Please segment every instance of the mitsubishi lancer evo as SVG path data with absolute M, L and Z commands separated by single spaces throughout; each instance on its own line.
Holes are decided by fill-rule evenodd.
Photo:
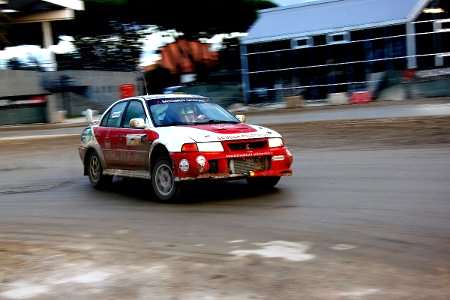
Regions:
M 246 179 L 248 183 L 262 188 L 273 187 L 278 183 L 281 177 L 292 175 L 291 167 L 294 157 L 285 145 L 281 135 L 273 130 L 260 126 L 246 124 L 239 118 L 220 106 L 201 96 L 173 94 L 174 95 L 161 95 L 139 96 L 120 100 L 114 103 L 107 109 L 98 122 L 94 122 L 82 132 L 79 152 L 84 168 L 84 174 L 88 176 L 91 184 L 98 189 L 111 183 L 114 176 L 141 178 L 150 180 L 153 192 L 160 201 L 168 201 L 179 197 L 184 184 L 197 180 L 217 180 Z

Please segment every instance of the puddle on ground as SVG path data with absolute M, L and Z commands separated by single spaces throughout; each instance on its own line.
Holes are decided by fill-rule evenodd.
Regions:
M 255 245 L 262 247 L 258 249 L 242 250 L 234 250 L 230 252 L 230 254 L 241 257 L 252 255 L 256 255 L 268 258 L 279 258 L 291 261 L 296 261 L 298 262 L 312 260 L 316 258 L 316 256 L 312 254 L 307 253 L 310 247 L 309 243 L 292 242 L 284 241 L 273 241 L 265 243 L 255 243 Z

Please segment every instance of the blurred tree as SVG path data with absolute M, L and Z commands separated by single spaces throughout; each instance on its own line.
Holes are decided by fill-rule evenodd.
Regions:
M 7 31 L 9 20 L 9 19 L 5 13 L 0 12 L 0 50 L 4 49 L 4 48 L 7 44 Z
M 228 36 L 223 39 L 221 44 L 221 48 L 218 53 L 219 60 L 217 64 L 210 70 L 205 81 L 209 83 L 213 83 L 220 84 L 226 82 L 239 84 L 241 81 L 241 72 L 240 49 L 240 41 L 238 37 L 232 37 Z
M 17 58 L 12 58 L 8 60 L 6 64 L 8 69 L 13 70 L 22 70 L 26 69 L 26 65 L 23 63 Z
M 219 65 L 223 66 L 224 70 L 239 70 L 241 66 L 240 57 L 240 41 L 238 37 L 233 37 L 229 38 L 225 38 L 222 42 L 222 49 L 219 53 L 220 61 Z
M 152 94 L 156 94 L 163 93 L 166 87 L 174 85 L 178 83 L 178 79 L 174 76 L 166 69 L 160 66 L 159 66 L 152 70 L 145 73 L 145 81 L 147 88 L 148 93 Z
M 30 54 L 29 55 L 26 64 L 28 70 L 40 71 L 44 71 L 44 69 L 42 66 L 40 61 L 34 56 Z
M 210 37 L 218 33 L 245 32 L 256 19 L 258 10 L 276 6 L 273 2 L 266 0 L 195 0 L 187 1 L 171 0 L 159 1 L 137 0 L 85 0 L 85 10 L 76 12 L 76 17 L 66 30 L 70 30 L 72 35 L 102 35 L 111 33 L 110 21 L 126 24 L 149 24 L 156 25 L 162 29 L 174 29 L 184 33 L 186 39 L 197 39 L 201 37 Z M 67 26 L 68 22 L 63 22 L 62 26 Z
M 10 58 L 6 63 L 6 65 L 7 69 L 14 70 L 24 70 L 39 71 L 43 71 L 41 64 L 37 58 L 33 56 L 29 55 L 29 56 L 26 61 L 22 61 L 17 57 Z
M 184 33 L 186 38 L 210 37 L 218 33 L 241 32 L 246 32 L 256 19 L 258 10 L 275 6 L 272 2 L 265 0 L 214 0 L 170 1 L 151 1 L 129 0 L 133 10 L 144 12 L 140 17 L 142 22 L 148 19 L 159 26 L 168 29 L 175 29 Z
M 212 36 L 219 33 L 242 32 L 247 31 L 250 25 L 257 19 L 257 10 L 276 6 L 269 0 L 197 0 L 185 1 L 173 0 L 159 1 L 137 0 L 85 0 L 85 11 L 76 11 L 76 18 L 70 22 L 61 22 L 57 24 L 58 31 L 75 37 L 76 53 L 57 56 L 59 69 L 75 68 L 113 70 L 135 70 L 138 64 L 142 46 L 141 38 L 150 31 L 173 29 L 184 34 L 183 39 L 193 40 Z
M 57 54 L 56 58 L 59 70 L 70 69 L 83 69 L 100 70 L 123 71 L 134 71 L 137 67 L 142 49 L 142 41 L 139 40 L 145 34 L 138 29 L 135 25 L 117 23 L 110 21 L 110 29 L 111 33 L 107 35 L 100 35 L 88 37 L 79 37 L 75 39 L 74 43 L 77 49 L 76 52 L 65 54 Z

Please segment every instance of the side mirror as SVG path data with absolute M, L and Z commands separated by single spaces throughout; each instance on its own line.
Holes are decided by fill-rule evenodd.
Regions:
M 246 116 L 242 114 L 238 114 L 240 115 L 236 115 L 236 117 L 241 123 L 245 123 L 246 119 Z
M 146 126 L 145 120 L 141 118 L 135 118 L 131 119 L 129 124 L 130 126 L 130 128 L 139 129 L 144 129 Z

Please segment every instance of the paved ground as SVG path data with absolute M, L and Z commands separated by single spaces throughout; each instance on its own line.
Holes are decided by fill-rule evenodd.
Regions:
M 264 124 L 278 124 L 295 123 L 317 121 L 344 120 L 356 120 L 365 119 L 388 118 L 410 117 L 431 116 L 441 116 L 450 115 L 450 103 L 431 103 L 429 104 L 409 104 L 377 107 L 369 106 L 353 106 L 341 109 L 339 108 L 314 111 L 297 112 L 291 113 L 275 114 L 267 113 L 269 114 L 250 116 L 248 119 L 249 123 Z
M 443 103 L 439 101 L 436 103 L 429 101 L 432 103 L 417 103 L 392 105 L 372 106 L 357 106 L 357 105 L 323 109 L 313 110 L 309 109 L 304 111 L 286 112 L 272 112 L 253 114 L 248 115 L 248 123 L 264 125 L 301 123 L 315 121 L 348 120 L 409 117 L 446 116 L 450 115 L 450 103 Z M 77 127 L 45 129 L 40 126 L 27 126 L 11 127 L 9 126 L 0 128 L 0 139 L 29 136 L 42 135 L 71 134 L 79 134 L 84 124 Z M 74 126 L 74 120 L 70 120 L 65 126 Z M 79 118 L 77 122 L 82 122 L 83 118 Z
M 311 299 L 450 299 L 450 145 L 445 139 L 438 143 L 429 143 L 417 137 L 424 133 L 405 131 L 404 135 L 415 135 L 418 141 L 413 147 L 387 139 L 382 150 L 372 146 L 362 147 L 348 136 L 338 135 L 345 149 L 336 144 L 329 144 L 319 149 L 304 136 L 300 143 L 291 138 L 295 158 L 295 176 L 283 179 L 277 190 L 266 192 L 251 189 L 241 182 L 193 186 L 187 193 L 183 203 L 167 204 L 155 202 L 149 194 L 146 182 L 118 180 L 109 191 L 94 191 L 82 174 L 76 152 L 77 138 L 43 142 L 16 142 L 0 147 L 0 299 Z

